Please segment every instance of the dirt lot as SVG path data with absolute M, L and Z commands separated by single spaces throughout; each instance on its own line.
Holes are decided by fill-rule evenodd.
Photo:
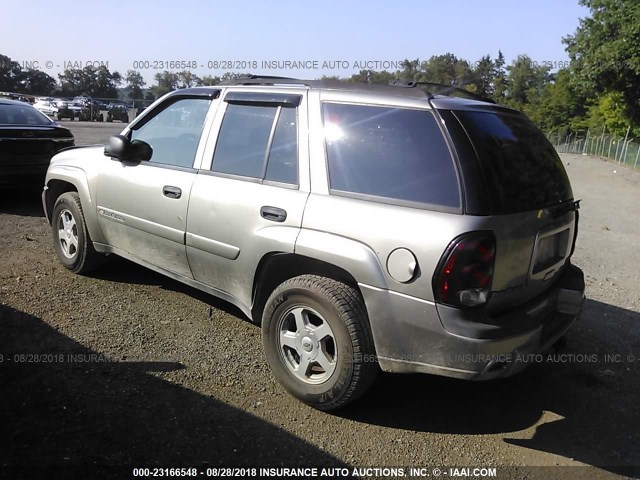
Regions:
M 42 215 L 37 191 L 2 196 L 0 207 L 0 474 L 11 470 L 14 479 L 53 466 L 75 469 L 86 478 L 106 477 L 111 466 L 236 466 L 251 465 L 380 467 L 385 466 L 496 466 L 517 476 L 605 478 L 640 474 L 640 283 L 637 244 L 640 237 L 640 174 L 590 157 L 564 155 L 576 197 L 582 200 L 580 234 L 573 261 L 586 272 L 588 298 L 581 320 L 570 334 L 564 361 L 537 363 L 515 378 L 485 383 L 473 383 L 420 375 L 401 376 L 381 375 L 368 396 L 344 410 L 333 414 L 320 413 L 294 400 L 273 380 L 263 357 L 259 330 L 230 305 L 115 257 L 101 272 L 86 278 L 69 274 L 55 259 L 49 227 Z M 123 128 L 123 124 L 86 124 L 64 122 L 74 130 L 78 144 L 99 143 Z M 525 466 L 556 467 L 551 469 L 515 468 Z M 557 468 L 587 465 L 580 469 Z

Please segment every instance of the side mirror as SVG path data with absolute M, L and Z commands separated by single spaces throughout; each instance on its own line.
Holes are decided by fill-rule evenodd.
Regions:
M 130 141 L 127 137 L 120 135 L 115 135 L 110 137 L 104 149 L 104 155 L 110 157 L 117 159 L 121 161 L 125 160 L 134 161 L 146 161 L 151 159 L 153 152 L 152 147 L 147 143 L 141 140 L 136 140 Z

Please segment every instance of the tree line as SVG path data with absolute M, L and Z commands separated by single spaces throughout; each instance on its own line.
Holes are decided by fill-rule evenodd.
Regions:
M 590 9 L 590 16 L 581 20 L 576 32 L 562 39 L 570 60 L 565 62 L 537 61 L 524 54 L 517 56 L 508 66 L 500 50 L 494 56 L 486 55 L 473 63 L 449 53 L 431 56 L 428 60 L 404 60 L 401 70 L 395 72 L 363 70 L 344 80 L 386 84 L 393 80 L 428 82 L 457 86 L 524 112 L 546 132 L 556 132 L 562 129 L 604 131 L 611 135 L 623 136 L 629 127 L 633 138 L 640 138 L 640 5 L 637 0 L 579 0 L 580 4 Z M 140 71 L 128 70 L 124 76 L 117 72 L 110 72 L 106 66 L 87 66 L 82 69 L 67 69 L 55 79 L 42 71 L 23 68 L 8 57 L 0 54 L 0 90 L 37 95 L 73 96 L 83 94 L 99 98 L 116 98 L 123 88 L 128 99 L 150 101 L 174 89 L 215 84 L 244 74 L 228 72 L 222 76 L 199 76 L 188 70 L 176 72 L 166 71 L 155 73 L 153 84 L 148 86 Z

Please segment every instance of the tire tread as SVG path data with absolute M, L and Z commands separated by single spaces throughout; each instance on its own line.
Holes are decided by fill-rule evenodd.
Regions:
M 315 275 L 301 275 L 290 279 L 282 283 L 272 294 L 267 303 L 271 308 L 264 309 L 274 311 L 276 307 L 286 299 L 283 293 L 293 288 L 301 288 L 313 291 L 325 297 L 337 308 L 351 339 L 353 350 L 353 371 L 351 381 L 346 391 L 336 400 L 326 404 L 314 404 L 315 408 L 326 411 L 339 409 L 359 398 L 375 381 L 379 368 L 376 362 L 369 360 L 376 353 L 370 329 L 365 305 L 359 292 L 353 287 L 332 278 Z
M 83 211 L 79 194 L 73 191 L 62 194 L 56 201 L 53 211 L 55 212 L 58 206 L 61 202 L 63 198 L 67 198 L 77 208 L 78 216 L 76 223 L 77 227 L 82 229 L 82 241 L 79 250 L 80 258 L 75 267 L 64 264 L 66 268 L 75 273 L 81 274 L 85 274 L 95 270 L 105 262 L 105 256 L 96 251 L 91 240 L 87 229 Z M 54 238 L 57 239 L 55 231 L 57 219 L 54 214 L 52 217 L 52 228 L 54 231 Z M 56 249 L 59 247 L 56 244 Z

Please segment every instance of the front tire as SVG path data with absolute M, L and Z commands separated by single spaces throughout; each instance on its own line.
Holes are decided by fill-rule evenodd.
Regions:
M 303 275 L 286 281 L 276 288 L 267 301 L 262 320 L 262 331 L 265 353 L 275 377 L 289 393 L 312 407 L 325 411 L 338 409 L 354 401 L 368 389 L 376 378 L 378 367 L 364 303 L 359 293 L 353 288 L 341 282 L 328 278 L 312 275 Z
M 63 266 L 73 272 L 81 274 L 90 272 L 103 263 L 104 257 L 95 250 L 88 233 L 78 193 L 74 192 L 67 192 L 58 197 L 52 213 L 52 231 L 56 253 Z

